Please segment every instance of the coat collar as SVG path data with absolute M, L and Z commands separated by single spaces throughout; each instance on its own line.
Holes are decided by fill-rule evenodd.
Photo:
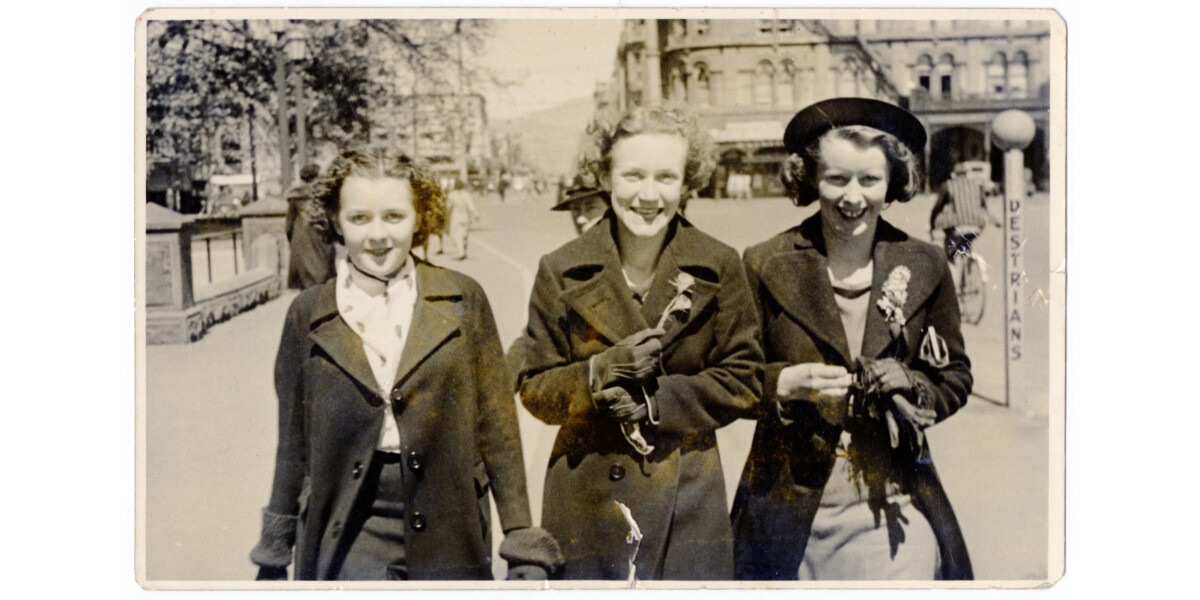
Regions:
M 851 354 L 827 270 L 828 265 L 819 213 L 807 219 L 799 226 L 783 234 L 787 242 L 781 252 L 769 258 L 762 268 L 761 282 L 791 318 L 805 326 L 812 334 L 836 350 L 845 365 L 851 365 Z M 935 262 L 920 244 L 881 218 L 876 230 L 873 254 L 873 275 L 861 356 L 878 358 L 892 342 L 892 336 L 878 303 L 882 293 L 882 286 L 894 268 L 905 266 L 911 272 L 903 314 L 910 315 L 931 296 L 941 278 Z
M 461 288 L 451 279 L 450 272 L 417 259 L 416 270 L 418 298 L 397 371 L 396 386 L 404 382 L 417 366 L 459 328 L 461 321 L 456 305 L 463 295 Z M 361 340 L 337 313 L 335 281 L 331 281 L 320 288 L 309 325 L 309 338 L 330 356 L 336 364 L 363 386 L 386 395 L 389 390 L 379 390 L 363 349 Z
M 677 293 L 672 283 L 681 272 L 689 273 L 695 280 L 688 322 L 692 321 L 716 295 L 720 288 L 718 263 L 709 238 L 700 233 L 683 217 L 677 216 L 672 223 L 655 271 L 655 276 L 641 307 L 632 298 L 625 280 L 615 239 L 615 218 L 611 209 L 604 219 L 566 248 L 563 270 L 565 289 L 560 293 L 563 301 L 600 333 L 614 343 L 638 331 L 656 325 L 662 312 Z M 686 325 L 668 332 L 662 341 L 665 348 L 685 329 Z

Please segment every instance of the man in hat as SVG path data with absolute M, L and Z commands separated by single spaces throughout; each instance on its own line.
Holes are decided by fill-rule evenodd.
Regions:
M 587 185 L 582 176 L 577 174 L 573 179 L 570 187 L 563 191 L 559 200 L 551 209 L 558 211 L 570 211 L 577 234 L 582 234 L 596 224 L 603 216 L 608 208 L 606 195 L 603 190 Z

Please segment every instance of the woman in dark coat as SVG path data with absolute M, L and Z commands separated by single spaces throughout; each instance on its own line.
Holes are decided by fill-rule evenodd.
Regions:
M 331 167 L 319 197 L 339 242 L 346 246 L 348 257 L 337 264 L 337 277 L 300 294 L 289 309 L 275 366 L 280 431 L 273 487 L 260 540 L 251 555 L 264 579 L 284 578 L 294 550 L 296 579 L 490 579 L 492 575 L 488 491 L 494 496 L 505 535 L 499 554 L 509 561 L 509 578 L 546 578 L 561 561 L 555 541 L 543 530 L 531 527 L 516 410 L 491 309 L 482 289 L 470 277 L 417 260 L 409 251 L 442 225 L 445 217 L 444 196 L 430 173 L 403 155 L 379 150 L 345 152 Z
M 741 579 L 968 579 L 972 574 L 962 534 L 932 464 L 923 429 L 949 417 L 965 403 L 973 383 L 959 325 L 960 317 L 950 273 L 940 249 L 908 237 L 878 216 L 892 201 L 908 201 L 920 183 L 914 154 L 922 150 L 927 136 L 914 116 L 887 103 L 862 99 L 834 99 L 804 109 L 790 122 L 783 141 L 792 154 L 784 168 L 784 182 L 799 206 L 819 200 L 820 211 L 800 225 L 746 251 L 744 260 L 763 320 L 763 340 L 767 364 L 762 409 L 748 461 L 738 488 L 732 516 L 736 534 L 737 576 Z
M 519 381 L 520 398 L 533 415 L 549 424 L 560 425 L 547 472 L 542 525 L 562 543 L 566 562 L 565 579 L 730 579 L 733 574 L 732 540 L 715 430 L 750 411 L 759 399 L 762 356 L 750 289 L 735 251 L 697 230 L 677 213 L 685 191 L 704 187 L 713 167 L 711 145 L 691 118 L 663 109 L 634 109 L 613 125 L 594 128 L 592 158 L 584 160 L 612 199 L 607 216 L 578 238 L 542 258 L 534 286 Z M 627 520 L 617 503 L 630 511 Z

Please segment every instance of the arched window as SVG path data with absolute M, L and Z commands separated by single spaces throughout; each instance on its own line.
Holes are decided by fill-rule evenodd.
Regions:
M 1002 99 L 1006 97 L 1007 79 L 1007 60 L 1003 52 L 996 52 L 990 60 L 986 68 L 987 78 L 987 94 L 989 98 Z
M 789 58 L 785 58 L 782 62 L 776 81 L 774 106 L 777 108 L 794 108 L 795 88 L 794 84 L 797 70 L 794 61 Z
M 693 66 L 690 82 L 688 98 L 690 103 L 701 105 L 708 105 L 713 104 L 711 78 L 708 67 L 705 63 L 698 63 Z
M 755 71 L 754 80 L 754 102 L 756 106 L 763 107 L 770 107 L 773 95 L 772 90 L 772 85 L 775 72 L 774 66 L 768 61 L 764 60 L 759 63 Z
M 1013 98 L 1026 98 L 1028 95 L 1028 56 L 1023 50 L 1015 54 L 1011 62 L 1008 66 L 1007 80 L 1008 90 L 1008 97 Z
M 931 81 L 933 68 L 932 59 L 929 55 L 921 55 L 914 66 L 914 73 L 917 79 L 917 86 L 924 89 L 928 93 L 932 87 Z
M 944 54 L 939 59 L 936 71 L 938 86 L 937 94 L 940 98 L 948 100 L 954 97 L 953 76 L 955 67 L 953 55 L 948 54 Z
M 671 100 L 682 101 L 686 98 L 686 76 L 682 66 L 678 66 L 671 67 L 669 85 L 669 95 Z

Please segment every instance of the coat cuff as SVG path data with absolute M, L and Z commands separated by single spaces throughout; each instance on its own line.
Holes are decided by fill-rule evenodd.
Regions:
M 253 563 L 266 567 L 286 567 L 292 562 L 292 548 L 295 543 L 298 520 L 298 515 L 282 515 L 264 509 L 261 535 L 258 543 L 251 552 L 250 557 Z
M 541 567 L 551 576 L 561 569 L 565 561 L 560 546 L 552 535 L 544 529 L 536 527 L 528 527 L 509 531 L 502 542 L 499 549 L 499 555 L 509 563 L 509 568 L 518 565 L 535 565 Z

